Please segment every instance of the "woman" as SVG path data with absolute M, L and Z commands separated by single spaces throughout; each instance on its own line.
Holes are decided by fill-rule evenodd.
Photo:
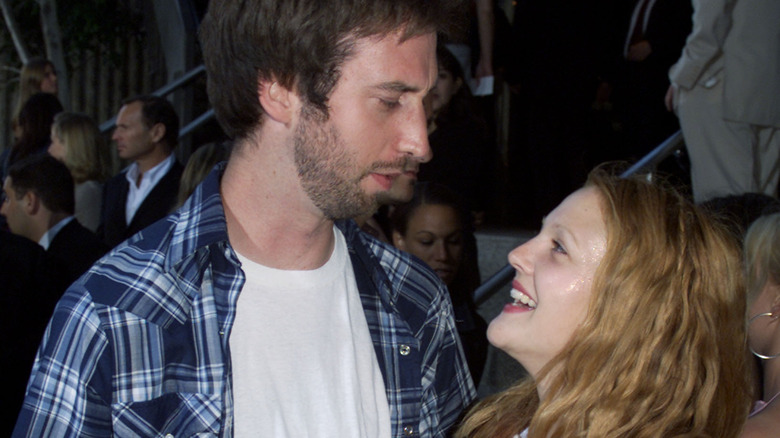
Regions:
M 192 154 L 188 160 L 181 177 L 180 181 L 176 209 L 184 203 L 194 191 L 198 184 L 202 182 L 211 171 L 216 164 L 228 158 L 228 154 L 229 142 L 221 142 L 209 143 L 198 148 Z
M 742 438 L 776 437 L 780 428 L 780 403 L 777 399 L 780 392 L 780 323 L 778 316 L 780 312 L 780 214 L 776 213 L 758 219 L 751 225 L 745 239 L 745 252 L 749 305 L 748 343 L 751 351 L 761 361 L 762 379 L 760 387 L 763 393 L 762 400 L 757 402 L 746 423 L 742 434 Z
M 83 114 L 68 112 L 64 112 L 56 115 L 50 133 L 51 144 L 48 149 L 49 153 L 67 166 L 74 180 L 75 186 L 75 217 L 83 226 L 95 232 L 100 225 L 103 187 L 104 182 L 112 175 L 111 157 L 97 126 L 93 119 Z
M 58 87 L 56 70 L 52 62 L 46 59 L 37 57 L 29 60 L 23 66 L 20 74 L 19 93 L 12 123 L 14 131 L 15 138 L 19 137 L 19 128 L 18 117 L 23 106 L 31 96 L 37 93 L 45 93 L 57 95 L 58 91 Z
M 30 97 L 23 106 L 18 116 L 18 137 L 12 147 L 3 151 L 2 160 L 2 177 L 5 177 L 8 167 L 19 160 L 35 154 L 46 152 L 50 142 L 50 131 L 54 116 L 63 110 L 61 103 L 54 95 L 46 93 L 37 93 Z
M 509 253 L 509 261 L 516 270 L 511 296 L 514 300 L 488 326 L 489 341 L 525 366 L 531 378 L 480 403 L 468 416 L 456 435 L 462 437 L 604 437 L 737 436 L 746 418 L 750 402 L 744 338 L 744 291 L 738 247 L 729 233 L 673 190 L 648 183 L 644 178 L 620 179 L 598 169 L 592 172 L 585 187 L 574 193 L 547 216 L 539 235 Z
M 419 258 L 435 271 L 438 276 L 448 287 L 453 304 L 457 328 L 462 342 L 470 371 L 475 384 L 479 382 L 485 363 L 487 352 L 487 344 L 485 340 L 486 324 L 476 311 L 472 298 L 472 293 L 480 282 L 475 239 L 471 230 L 470 214 L 461 206 L 460 198 L 445 186 L 433 183 L 419 183 L 415 186 L 413 198 L 410 202 L 397 206 L 391 215 L 392 239 L 394 246 Z

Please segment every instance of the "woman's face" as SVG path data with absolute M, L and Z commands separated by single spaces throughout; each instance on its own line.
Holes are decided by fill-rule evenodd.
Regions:
M 578 190 L 568 197 L 545 218 L 542 229 L 538 235 L 512 251 L 507 258 L 516 271 L 511 293 L 513 302 L 506 305 L 501 313 L 489 324 L 488 339 L 493 345 L 503 350 L 520 362 L 533 377 L 564 347 L 587 314 L 594 274 L 604 255 L 606 247 L 606 231 L 601 206 L 601 196 L 597 189 L 591 187 Z
M 54 127 L 52 127 L 50 137 L 51 143 L 48 149 L 48 153 L 55 158 L 61 161 L 64 161 L 67 150 L 65 144 L 61 140 L 56 134 Z
M 396 231 L 393 234 L 393 241 L 395 246 L 418 257 L 431 267 L 445 284 L 449 284 L 457 273 L 462 257 L 463 248 L 462 229 L 455 210 L 451 206 L 439 205 L 421 205 L 410 216 L 405 236 Z
M 51 65 L 46 65 L 44 72 L 44 76 L 41 81 L 40 88 L 42 92 L 53 94 L 57 94 L 58 90 L 57 77 L 56 73 Z
M 437 81 L 430 95 L 433 114 L 435 115 L 439 113 L 441 109 L 448 105 L 452 97 L 459 89 L 462 85 L 462 79 L 454 79 L 452 73 L 439 67 Z
M 770 312 L 777 316 L 780 309 L 780 286 L 773 283 L 770 279 L 755 299 L 751 302 L 748 312 L 750 318 L 757 317 L 748 326 L 748 338 L 750 347 L 757 353 L 765 355 L 773 355 L 778 353 L 777 348 L 774 344 L 775 334 L 780 326 L 780 320 L 775 316 L 767 316 L 755 317 L 760 314 Z

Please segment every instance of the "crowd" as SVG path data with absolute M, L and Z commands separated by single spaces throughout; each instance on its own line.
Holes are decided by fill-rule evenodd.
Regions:
M 742 52 L 763 33 L 755 14 L 780 19 L 780 8 L 739 0 L 729 7 L 659 0 L 640 0 L 630 5 L 517 1 L 511 30 L 492 1 L 331 0 L 227 2 L 211 4 L 200 31 L 210 101 L 229 142 L 201 145 L 184 165 L 176 159 L 180 119 L 166 98 L 142 94 L 122 100 L 111 139 L 126 167 L 119 172 L 93 118 L 64 110 L 57 96 L 57 74 L 50 62 L 36 58 L 21 70 L 19 103 L 13 116 L 14 144 L 3 152 L 0 239 L 4 357 L 14 357 L 2 404 L 11 415 L 2 433 L 14 436 L 287 436 L 560 437 L 773 436 L 780 424 L 780 328 L 780 213 L 776 145 L 780 107 L 732 84 L 745 68 L 756 75 L 772 73 Z M 480 281 L 475 233 L 490 213 L 499 162 L 493 117 L 482 96 L 491 81 L 507 81 L 513 92 L 508 169 L 522 174 L 508 181 L 523 222 L 541 221 L 539 233 L 507 255 L 514 272 L 508 305 L 488 324 L 477 311 L 472 295 Z M 619 177 L 619 167 L 589 163 L 597 159 L 636 159 L 681 126 L 690 155 L 692 196 L 661 178 Z M 476 400 L 490 343 L 525 368 L 527 376 L 504 391 Z M 608 134 L 594 129 L 607 112 Z M 747 95 L 757 112 L 737 108 Z

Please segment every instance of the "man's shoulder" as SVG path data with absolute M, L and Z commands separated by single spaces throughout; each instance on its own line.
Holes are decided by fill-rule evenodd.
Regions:
M 146 317 L 155 313 L 155 309 L 164 307 L 173 302 L 182 301 L 177 296 L 179 289 L 176 276 L 172 272 L 168 260 L 172 239 L 174 224 L 172 220 L 162 220 L 147 228 L 120 244 L 99 260 L 87 274 L 79 280 L 79 287 L 96 305 L 124 309 Z

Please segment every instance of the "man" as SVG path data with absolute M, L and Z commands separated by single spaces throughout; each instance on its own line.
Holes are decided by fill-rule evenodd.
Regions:
M 10 167 L 3 186 L 5 201 L 0 209 L 0 214 L 6 217 L 11 232 L 36 242 L 67 268 L 67 283 L 73 282 L 86 271 L 99 258 L 109 250 L 96 235 L 81 225 L 74 217 L 74 182 L 68 169 L 64 164 L 47 154 L 39 154 L 19 161 Z
M 693 29 L 678 61 L 669 71 L 670 84 L 666 97 L 667 109 L 674 110 L 679 118 L 691 163 L 692 190 L 695 201 L 701 202 L 717 197 L 754 192 L 775 196 L 780 178 L 780 62 L 780 2 L 755 0 L 720 0 L 708 1 L 694 0 Z
M 117 116 L 116 128 L 112 137 L 116 144 L 119 157 L 132 162 L 127 169 L 107 182 L 104 191 L 102 209 L 102 225 L 97 232 L 110 247 L 114 246 L 170 213 L 176 203 L 179 182 L 183 168 L 172 153 L 178 141 L 179 120 L 172 105 L 162 97 L 152 96 L 137 96 L 124 101 Z
M 63 267 L 48 254 L 40 245 L 25 238 L 0 229 L 0 304 L 0 357 L 6 358 L 3 363 L 4 390 L 0 396 L 0 404 L 3 414 L 0 415 L 0 436 L 10 436 L 24 397 L 27 380 L 34 361 L 37 348 L 56 303 L 69 283 L 65 283 L 66 275 Z
M 404 170 L 430 158 L 422 99 L 436 81 L 436 32 L 458 2 L 403 0 L 304 0 L 296 2 L 236 1 L 212 2 L 200 32 L 209 79 L 209 95 L 220 123 L 236 143 L 227 164 L 217 167 L 178 211 L 122 244 L 67 293 L 59 303 L 36 362 L 14 436 L 57 435 L 194 436 L 444 436 L 476 394 L 460 346 L 446 290 L 431 270 L 360 232 L 352 221 L 333 221 L 368 213 Z

